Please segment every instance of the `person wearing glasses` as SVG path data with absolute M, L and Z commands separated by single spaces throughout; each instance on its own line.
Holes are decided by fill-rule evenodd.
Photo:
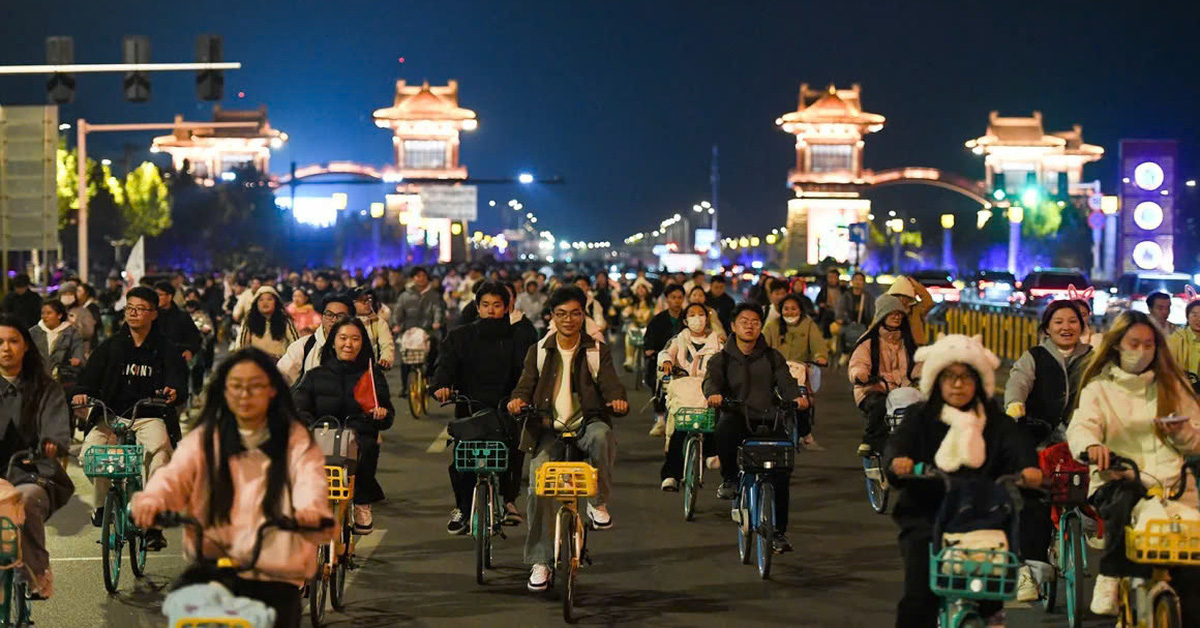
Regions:
M 98 399 L 120 416 L 129 417 L 135 404 L 144 398 L 161 397 L 174 406 L 183 402 L 187 389 L 187 367 L 181 351 L 154 324 L 158 314 L 158 296 L 152 288 L 138 285 L 126 293 L 125 326 L 96 347 L 84 367 L 76 386 L 73 404 L 85 404 L 89 397 Z M 149 410 L 131 425 L 138 444 L 144 447 L 146 454 L 146 474 L 148 480 L 170 460 L 173 438 L 178 438 L 179 424 L 175 410 Z M 92 412 L 90 428 L 79 453 L 81 461 L 89 448 L 98 445 L 116 445 L 118 440 L 97 412 Z M 102 504 L 108 489 L 108 481 L 98 477 L 94 483 L 92 524 L 99 527 L 103 516 Z M 160 530 L 152 529 L 146 533 L 147 550 L 160 551 L 168 544 Z
M 355 310 L 354 303 L 345 295 L 330 295 L 322 305 L 321 323 L 315 332 L 301 337 L 290 345 L 276 365 L 289 385 L 294 385 L 309 371 L 319 366 L 321 362 L 321 352 L 328 334 L 333 325 L 341 319 L 350 317 Z

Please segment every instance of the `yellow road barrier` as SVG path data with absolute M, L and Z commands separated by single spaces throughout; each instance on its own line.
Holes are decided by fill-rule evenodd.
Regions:
M 965 306 L 961 304 L 945 304 L 939 315 L 937 309 L 925 324 L 927 336 L 931 341 L 945 334 L 980 335 L 984 345 L 1002 360 L 1009 362 L 1015 361 L 1027 350 L 1038 343 L 1037 329 L 1039 321 L 1034 314 L 984 306 Z

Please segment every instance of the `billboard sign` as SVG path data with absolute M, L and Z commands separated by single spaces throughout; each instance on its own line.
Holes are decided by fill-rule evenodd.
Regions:
M 468 185 L 422 185 L 419 191 L 422 206 L 421 215 L 425 218 L 439 218 L 457 221 L 477 221 L 477 187 Z

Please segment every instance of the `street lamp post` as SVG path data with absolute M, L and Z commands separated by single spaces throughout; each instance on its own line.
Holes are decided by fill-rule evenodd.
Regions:
M 899 274 L 900 270 L 901 247 L 901 235 L 904 229 L 904 220 L 901 218 L 895 218 L 888 221 L 886 225 L 889 231 L 892 235 L 893 255 L 893 261 L 892 270 L 893 274 Z
M 1102 198 L 1101 210 L 1105 217 L 1104 234 L 1104 258 L 1103 267 L 1109 280 L 1115 280 L 1118 274 L 1116 266 L 1116 255 L 1118 232 L 1119 197 L 1114 195 L 1107 195 Z
M 1008 252 L 1008 271 L 1015 275 L 1017 271 L 1017 261 L 1019 253 L 1021 241 L 1021 225 L 1023 221 L 1023 213 L 1024 209 L 1022 206 L 1013 204 L 1008 210 L 1008 216 L 1010 224 L 1010 234 Z
M 943 214 L 941 217 L 941 226 L 943 227 L 942 260 L 943 267 L 948 269 L 952 267 L 953 263 L 952 244 L 952 232 L 955 222 L 955 218 L 953 214 Z

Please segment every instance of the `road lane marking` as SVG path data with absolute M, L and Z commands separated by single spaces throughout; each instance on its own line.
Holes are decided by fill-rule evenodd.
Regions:
M 442 453 L 447 450 L 451 438 L 448 432 L 448 428 L 443 428 L 443 429 L 427 448 L 425 453 L 432 454 Z
M 50 562 L 89 562 L 102 560 L 102 556 L 88 556 L 86 557 L 51 557 Z M 182 559 L 185 557 L 181 554 L 148 554 L 146 558 L 163 558 Z

